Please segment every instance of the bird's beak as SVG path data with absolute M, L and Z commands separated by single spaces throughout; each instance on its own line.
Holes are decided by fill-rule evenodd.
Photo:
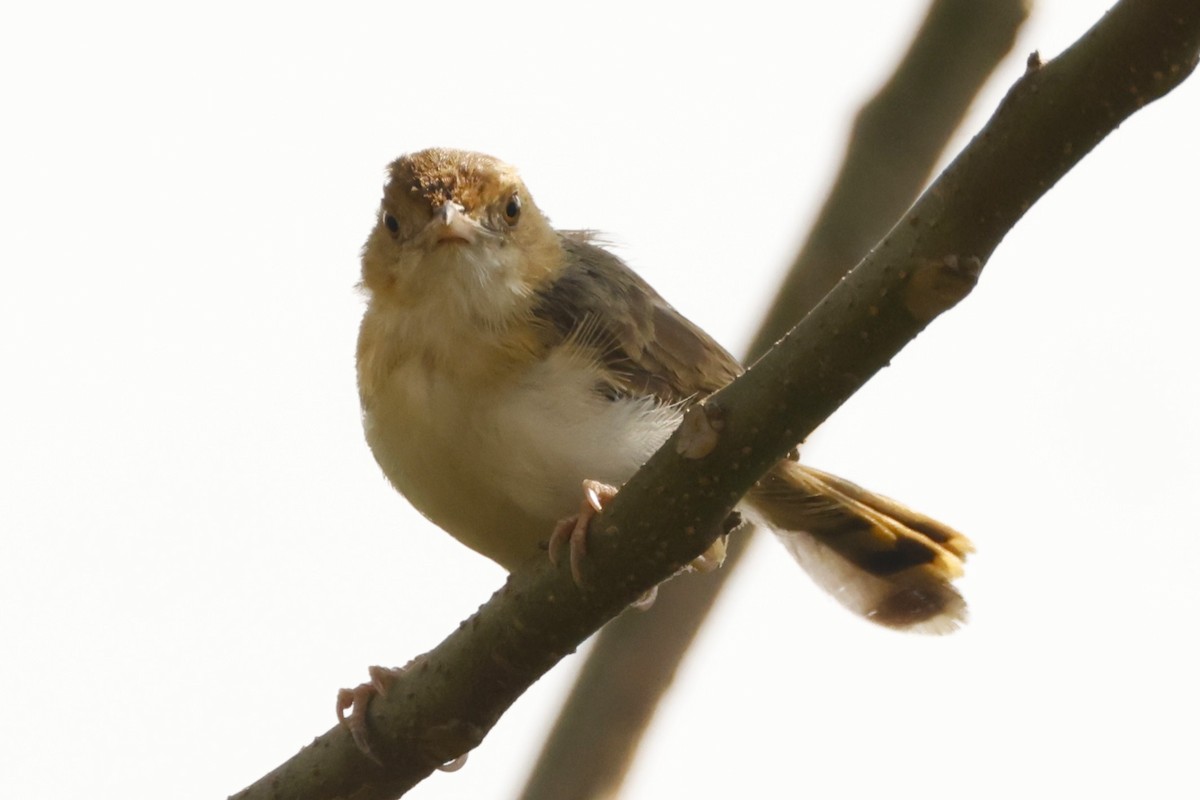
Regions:
M 478 230 L 477 226 L 464 211 L 460 205 L 452 202 L 447 202 L 435 210 L 433 218 L 428 224 L 427 228 L 432 234 L 434 241 L 438 243 L 453 242 L 474 243 Z

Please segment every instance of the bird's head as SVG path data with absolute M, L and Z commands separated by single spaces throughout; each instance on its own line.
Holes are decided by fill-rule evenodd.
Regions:
M 375 226 L 364 246 L 362 284 L 374 296 L 407 305 L 426 302 L 445 306 L 450 313 L 456 308 L 484 321 L 496 321 L 509 313 L 561 267 L 564 252 L 558 235 L 538 208 L 514 168 L 490 156 L 465 151 L 433 148 L 402 156 L 391 164 Z

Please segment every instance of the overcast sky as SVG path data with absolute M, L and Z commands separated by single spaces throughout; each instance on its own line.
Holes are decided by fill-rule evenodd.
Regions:
M 6 11 L 0 35 L 0 104 L 6 120 L 0 157 L 0 643 L 0 681 L 8 707 L 0 726 L 0 790 L 6 797 L 222 797 L 247 785 L 332 725 L 336 689 L 363 681 L 368 664 L 399 665 L 436 644 L 502 584 L 503 572 L 421 519 L 380 475 L 361 434 L 352 355 L 363 300 L 355 291 L 358 251 L 372 223 L 386 164 L 400 153 L 438 144 L 484 150 L 518 165 L 539 204 L 559 226 L 597 228 L 673 303 L 735 352 L 743 351 L 837 164 L 854 108 L 886 77 L 924 11 L 924 2 L 747 2 L 665 12 L 650 4 L 438 4 L 28 3 Z M 632 773 L 625 797 L 790 797 L 1181 796 L 1194 781 L 1200 538 L 1194 505 L 1200 480 L 1200 382 L 1195 371 L 1200 78 L 1129 120 L 1029 213 L 995 254 L 973 296 L 931 326 L 813 437 L 804 458 L 938 517 L 968 533 L 979 547 L 960 586 L 972 604 L 971 626 L 949 638 L 908 638 L 857 621 L 817 590 L 772 540 L 759 540 L 685 665 Z M 420 799 L 512 797 L 582 657 L 574 655 L 522 698 L 457 774 L 437 774 L 410 794 Z M 1013 53 L 978 102 L 952 153 L 982 124 L 1035 47 L 1050 58 L 1100 18 L 1107 0 L 1042 0 Z

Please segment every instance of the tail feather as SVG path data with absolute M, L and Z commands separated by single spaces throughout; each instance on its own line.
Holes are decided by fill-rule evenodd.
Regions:
M 747 512 L 772 529 L 814 579 L 844 605 L 872 621 L 893 628 L 926 633 L 949 633 L 966 621 L 966 603 L 950 582 L 963 574 L 963 559 L 974 549 L 968 539 L 951 528 L 848 481 L 792 461 L 782 461 L 749 493 Z

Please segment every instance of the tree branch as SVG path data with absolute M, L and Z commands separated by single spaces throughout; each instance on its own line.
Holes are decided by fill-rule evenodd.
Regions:
M 840 171 L 805 243 L 796 257 L 748 353 L 757 358 L 802 317 L 849 271 L 912 203 L 936 165 L 936 161 L 985 80 L 1010 50 L 1029 9 L 1026 0 L 934 0 L 910 47 L 890 79 L 858 112 Z M 601 630 L 539 756 L 522 795 L 523 800 L 576 800 L 613 796 L 623 780 L 645 730 L 695 636 L 752 540 L 752 528 L 731 539 L 724 568 L 704 579 L 673 582 L 661 588 L 652 614 L 624 614 Z
M 336 726 L 237 798 L 391 798 L 402 794 L 440 764 L 473 747 L 530 684 L 641 593 L 702 552 L 719 531 L 720 521 L 752 483 L 858 388 L 936 316 L 962 298 L 1006 232 L 1040 196 L 1126 117 L 1176 86 L 1194 69 L 1200 45 L 1200 5 L 1193 0 L 1123 0 L 1063 55 L 1043 67 L 1033 67 L 1010 91 L 990 122 L 881 243 L 798 326 L 750 370 L 704 404 L 704 414 L 721 428 L 714 448 L 701 459 L 678 455 L 679 430 L 622 489 L 617 498 L 594 521 L 589 553 L 590 591 L 578 591 L 568 573 L 538 559 L 517 570 L 485 606 L 407 671 L 386 696 L 371 703 L 369 718 L 383 766 L 360 754 L 343 728 Z
M 749 351 L 750 359 L 757 358 L 783 335 L 837 283 L 887 231 L 901 213 L 911 205 L 984 82 L 1011 49 L 1018 31 L 1029 14 L 1029 0 L 934 0 L 909 49 L 891 78 L 857 113 L 841 169 L 805 243 L 794 261 Z

